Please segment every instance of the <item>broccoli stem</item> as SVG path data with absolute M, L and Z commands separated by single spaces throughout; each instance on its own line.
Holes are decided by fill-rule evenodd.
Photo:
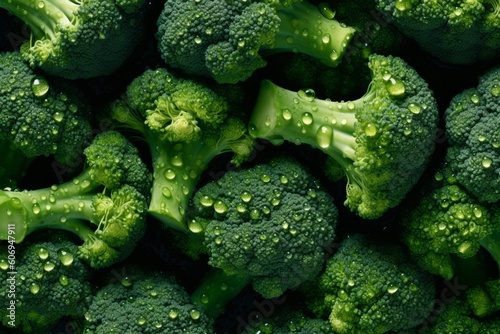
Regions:
M 87 170 L 70 181 L 57 186 L 37 190 L 17 192 L 7 191 L 0 191 L 0 240 L 8 240 L 10 236 L 15 238 L 16 242 L 20 242 L 29 234 L 39 229 L 48 228 L 62 229 L 71 231 L 80 237 L 83 241 L 87 241 L 90 234 L 95 233 L 81 221 L 79 225 L 75 219 L 89 221 L 98 226 L 93 209 L 93 198 L 96 192 L 101 185 L 91 180 Z M 8 225 L 15 226 L 15 234 L 9 233 Z
M 337 102 L 315 98 L 313 90 L 291 91 L 278 86 L 265 79 L 261 86 L 258 98 L 253 110 L 249 124 L 249 132 L 253 137 L 266 139 L 277 145 L 286 140 L 298 144 L 307 144 L 320 150 L 330 156 L 342 166 L 348 177 L 350 182 L 362 182 L 353 165 L 357 145 L 355 133 L 356 115 L 356 110 L 373 98 L 374 94 L 369 92 L 359 99 L 347 102 Z
M 500 272 L 500 232 L 498 231 L 494 231 L 494 232 L 485 237 L 479 241 L 482 247 L 485 248 L 496 262 Z
M 75 24 L 75 13 L 78 9 L 80 5 L 78 1 L 64 0 L 0 0 L 0 7 L 7 10 L 29 26 L 36 41 L 46 37 L 50 40 L 55 39 L 58 31 L 63 27 Z
M 7 180 L 19 181 L 26 173 L 34 158 L 29 158 L 18 148 L 9 141 L 0 139 L 0 175 L 2 179 Z M 0 189 L 3 188 L 4 184 L 0 184 Z
M 220 316 L 224 312 L 226 305 L 238 295 L 251 281 L 250 277 L 243 275 L 227 275 L 223 270 L 216 268 L 212 268 L 195 291 L 191 295 L 191 300 L 195 306 L 199 307 L 206 315 L 214 319 Z
M 277 13 L 281 20 L 279 30 L 275 37 L 274 43 L 269 46 L 264 45 L 259 49 L 265 54 L 271 54 L 281 52 L 287 52 L 291 51 L 306 54 L 315 58 L 327 65 L 333 67 L 337 66 L 340 62 L 343 54 L 351 38 L 355 32 L 354 28 L 346 26 L 333 19 L 334 13 L 326 9 L 321 10 L 317 7 L 306 1 L 301 1 L 288 6 L 279 6 Z

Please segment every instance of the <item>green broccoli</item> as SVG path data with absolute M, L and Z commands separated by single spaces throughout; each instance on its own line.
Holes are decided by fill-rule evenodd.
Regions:
M 67 236 L 55 234 L 49 236 L 42 233 L 44 241 L 40 241 L 40 236 L 34 236 L 34 239 L 18 245 L 14 243 L 15 261 L 14 268 L 10 267 L 9 260 L 10 249 L 4 243 L 0 255 L 0 280 L 5 283 L 5 288 L 0 289 L 0 315 L 1 321 L 5 327 L 27 333 L 44 334 L 48 332 L 60 318 L 67 316 L 79 318 L 83 316 L 90 303 L 91 290 L 90 279 L 91 271 L 87 264 L 82 261 L 77 257 L 78 247 L 73 243 L 67 240 Z
M 183 287 L 178 284 L 172 275 L 160 273 L 148 272 L 144 269 L 125 267 L 126 271 L 129 275 L 120 279 L 120 281 L 113 280 L 100 287 L 93 297 L 85 317 L 84 332 L 89 334 L 96 333 L 158 333 L 171 334 L 175 333 L 206 334 L 214 333 L 213 321 L 204 314 L 190 302 L 189 296 Z
M 197 191 L 193 199 L 189 217 L 189 228 L 194 235 L 202 235 L 202 242 L 209 257 L 208 264 L 222 271 L 206 279 L 193 295 L 193 299 L 211 316 L 221 314 L 226 303 L 247 285 L 251 283 L 254 290 L 266 298 L 278 297 L 288 289 L 294 288 L 319 274 L 322 268 L 328 248 L 333 242 L 338 213 L 332 199 L 313 176 L 303 166 L 293 159 L 281 157 L 251 168 L 227 172 L 219 180 L 208 183 Z M 224 285 L 230 288 L 221 289 Z
M 44 71 L 50 74 L 70 79 L 86 78 L 109 75 L 121 65 L 132 53 L 143 37 L 144 25 L 143 19 L 145 11 L 143 7 L 145 0 L 90 0 L 84 1 L 62 0 L 0 0 L 0 7 L 5 9 L 26 23 L 31 31 L 31 38 L 22 45 L 20 51 L 24 59 L 32 66 L 40 67 Z
M 500 55 L 500 2 L 496 0 L 480 0 L 476 1 L 460 0 L 436 1 L 408 0 L 378 0 L 378 9 L 387 20 L 395 25 L 402 33 L 416 41 L 420 47 L 443 62 L 455 64 L 469 64 L 492 59 Z
M 187 1 L 167 0 L 158 19 L 157 37 L 159 50 L 166 63 L 187 73 L 212 77 L 219 83 L 234 83 L 248 79 L 254 71 L 265 66 L 267 62 L 261 57 L 280 52 L 299 52 L 312 56 L 331 66 L 336 66 L 342 58 L 344 50 L 355 30 L 340 23 L 333 18 L 335 14 L 328 6 L 324 5 L 318 7 L 302 0 L 262 1 L 230 1 L 226 0 L 206 1 L 191 0 Z
M 423 322 L 430 313 L 434 305 L 435 293 L 435 286 L 433 276 L 424 271 L 409 259 L 407 254 L 400 244 L 388 242 L 380 239 L 373 235 L 368 236 L 356 234 L 346 238 L 341 242 L 337 251 L 327 262 L 325 271 L 321 275 L 319 279 L 320 291 L 319 296 L 324 296 L 323 309 L 312 309 L 318 317 L 324 316 L 323 311 L 327 313 L 331 325 L 335 333 L 368 333 L 372 334 L 409 329 Z
M 54 84 L 30 69 L 17 52 L 0 53 L 0 106 L 0 175 L 0 179 L 9 179 L 13 181 L 19 181 L 36 157 L 52 155 L 58 162 L 68 165 L 72 165 L 81 160 L 80 156 L 84 147 L 87 145 L 92 133 L 92 129 L 89 120 L 88 106 L 67 89 L 60 89 L 58 85 Z M 9 183 L 0 180 L 0 188 Z
M 426 83 L 411 66 L 399 58 L 390 56 L 371 55 L 368 64 L 372 72 L 372 80 L 365 95 L 356 100 L 337 102 L 315 98 L 314 89 L 291 91 L 278 86 L 267 80 L 263 82 L 249 122 L 249 132 L 253 137 L 267 139 L 278 146 L 286 140 L 298 144 L 307 144 L 317 148 L 336 161 L 343 168 L 348 180 L 346 205 L 353 211 L 365 218 L 377 218 L 387 210 L 398 205 L 408 192 L 416 183 L 428 164 L 434 148 L 434 137 L 437 131 L 438 109 L 434 96 Z
M 112 107 L 112 116 L 123 128 L 137 131 L 149 146 L 153 162 L 153 179 L 152 197 L 148 212 L 168 227 L 187 232 L 185 217 L 188 203 L 204 170 L 215 156 L 228 152 L 234 152 L 232 162 L 237 166 L 249 157 L 253 148 L 253 141 L 249 136 L 242 116 L 232 116 L 233 110 L 226 99 L 206 87 L 194 81 L 175 77 L 164 69 L 147 70 L 129 84 L 124 98 L 117 101 Z
M 482 74 L 476 88 L 469 88 L 454 97 L 446 110 L 446 132 L 448 137 L 451 154 L 454 158 L 448 160 L 451 170 L 455 175 L 458 183 L 464 187 L 468 192 L 476 197 L 482 202 L 498 202 L 500 198 L 500 178 L 499 174 L 500 160 L 500 134 L 498 130 L 500 126 L 500 67 L 496 67 Z
M 61 229 L 70 231 L 77 235 L 84 243 L 78 247 L 78 256 L 86 261 L 94 268 L 105 267 L 123 259 L 130 254 L 135 245 L 144 233 L 147 201 L 151 185 L 151 174 L 142 161 L 136 148 L 127 139 L 117 132 L 109 131 L 98 135 L 84 151 L 87 166 L 81 174 L 65 183 L 42 189 L 19 191 L 0 191 L 0 240 L 8 240 L 10 228 L 14 226 L 16 243 L 22 242 L 28 234 L 41 229 Z

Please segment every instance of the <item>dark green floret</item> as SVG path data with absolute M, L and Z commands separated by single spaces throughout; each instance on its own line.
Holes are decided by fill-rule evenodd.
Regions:
M 124 130 L 128 129 L 139 133 L 149 147 L 152 157 L 154 182 L 153 180 L 152 197 L 148 212 L 168 227 L 187 232 L 185 217 L 189 199 L 191 198 L 201 175 L 215 156 L 229 152 L 233 153 L 232 163 L 238 166 L 250 156 L 253 148 L 253 141 L 249 136 L 240 110 L 235 110 L 226 99 L 203 85 L 190 80 L 175 77 L 164 69 L 146 71 L 129 84 L 124 98 L 116 102 L 112 107 L 112 116 Z
M 49 74 L 70 79 L 88 78 L 109 75 L 127 60 L 143 37 L 144 27 L 144 0 L 15 0 L 0 0 L 0 7 L 5 9 L 20 19 L 30 28 L 31 36 L 21 47 L 21 53 L 24 59 L 32 66 L 38 67 Z
M 33 71 L 23 61 L 19 53 L 13 52 L 0 53 L 0 185 L 0 189 L 9 183 L 1 179 L 20 180 L 36 157 L 52 155 L 61 164 L 73 166 L 80 160 L 83 149 L 87 145 L 92 133 L 88 106 L 68 89 L 59 86 L 60 82 L 49 80 Z
M 306 1 L 296 0 L 270 1 L 235 1 L 221 0 L 203 1 L 191 0 L 185 1 L 167 0 L 158 21 L 157 40 L 162 57 L 168 65 L 182 70 L 186 73 L 211 77 L 220 83 L 234 83 L 248 79 L 254 71 L 265 66 L 267 62 L 262 58 L 267 55 L 280 52 L 297 52 L 306 54 L 332 66 L 337 66 L 342 58 L 344 50 L 355 30 L 340 23 L 334 19 L 335 13 L 326 6 L 316 6 Z
M 316 98 L 313 89 L 291 91 L 267 81 L 263 82 L 249 122 L 249 132 L 253 137 L 266 139 L 277 145 L 287 141 L 297 144 L 308 144 L 320 150 L 336 161 L 343 168 L 348 180 L 346 205 L 353 211 L 365 218 L 377 218 L 389 209 L 397 206 L 416 183 L 428 164 L 434 148 L 434 137 L 437 129 L 438 111 L 435 99 L 427 84 L 414 69 L 400 58 L 390 56 L 370 55 L 368 65 L 372 72 L 372 80 L 365 95 L 356 100 L 335 102 L 327 99 Z
M 151 176 L 146 166 L 142 161 L 137 150 L 127 139 L 117 132 L 109 131 L 97 135 L 90 145 L 84 151 L 86 158 L 86 167 L 81 174 L 64 183 L 43 189 L 16 191 L 0 191 L 0 240 L 9 240 L 9 225 L 15 225 L 15 243 L 21 243 L 30 233 L 42 229 L 59 229 L 71 231 L 82 240 L 83 244 L 78 247 L 78 256 L 86 261 L 94 268 L 106 267 L 127 257 L 131 252 L 139 239 L 143 236 L 145 228 L 145 219 L 151 182 Z
M 190 302 L 189 296 L 173 277 L 167 274 L 147 272 L 140 269 L 134 270 L 126 267 L 128 276 L 118 281 L 114 280 L 99 288 L 93 297 L 89 308 L 85 316 L 84 332 L 89 334 L 108 333 L 158 333 L 169 334 L 178 333 L 201 334 L 213 334 L 212 320 L 204 314 Z

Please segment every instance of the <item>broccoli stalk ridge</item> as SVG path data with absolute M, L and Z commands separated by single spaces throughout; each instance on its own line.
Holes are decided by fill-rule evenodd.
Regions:
M 271 54 L 281 52 L 287 52 L 291 51 L 306 54 L 319 60 L 326 65 L 334 67 L 338 65 L 349 42 L 356 30 L 352 27 L 347 26 L 334 19 L 334 13 L 326 7 L 317 7 L 305 1 L 301 1 L 288 5 L 283 5 L 279 6 L 276 13 L 280 19 L 280 26 L 272 44 L 265 44 L 261 45 L 260 50 L 264 54 Z

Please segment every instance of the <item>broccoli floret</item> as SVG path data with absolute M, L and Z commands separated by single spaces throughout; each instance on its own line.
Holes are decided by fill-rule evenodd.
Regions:
M 38 67 L 50 74 L 70 79 L 86 78 L 109 75 L 121 65 L 132 53 L 143 37 L 144 25 L 143 19 L 145 11 L 143 8 L 144 0 L 90 0 L 84 1 L 62 0 L 0 0 L 0 6 L 26 23 L 31 31 L 31 38 L 22 45 L 20 51 L 24 59 L 32 66 Z
M 482 75 L 476 88 L 469 88 L 454 97 L 446 111 L 446 132 L 449 139 L 450 149 L 452 158 L 448 159 L 450 166 L 458 181 L 468 192 L 476 197 L 482 202 L 496 202 L 500 200 L 500 179 L 499 175 L 500 161 L 500 134 L 498 130 L 500 126 L 500 67 L 496 67 Z
M 170 334 L 175 333 L 208 334 L 214 333 L 213 321 L 204 314 L 190 302 L 189 296 L 182 286 L 177 283 L 173 276 L 167 274 L 148 272 L 142 269 L 131 269 L 127 267 L 130 275 L 118 281 L 114 280 L 99 288 L 93 297 L 88 311 L 85 315 L 84 333 L 159 333 Z
M 348 180 L 346 205 L 353 211 L 365 218 L 377 218 L 390 208 L 395 207 L 415 184 L 427 166 L 434 148 L 434 137 L 437 130 L 438 110 L 434 96 L 426 83 L 413 68 L 400 58 L 389 56 L 371 55 L 368 64 L 372 72 L 372 80 L 366 93 L 360 99 L 344 102 L 338 102 L 316 98 L 313 89 L 291 91 L 278 86 L 267 80 L 263 82 L 249 122 L 249 131 L 252 136 L 269 140 L 277 146 L 286 140 L 298 144 L 307 144 L 319 149 L 338 162 L 344 170 Z
M 500 55 L 500 2 L 496 0 L 466 1 L 462 0 L 438 1 L 404 0 L 378 0 L 378 10 L 403 33 L 409 37 L 415 39 L 420 46 L 429 53 L 445 63 L 460 64 L 469 64 L 492 59 Z
M 188 203 L 204 170 L 215 156 L 228 152 L 234 152 L 232 162 L 237 166 L 249 157 L 253 148 L 253 141 L 249 136 L 242 116 L 232 116 L 233 110 L 226 100 L 206 87 L 191 80 L 176 78 L 164 69 L 146 70 L 128 86 L 125 98 L 116 102 L 111 109 L 112 116 L 123 128 L 134 130 L 140 134 L 149 147 L 153 162 L 153 179 L 152 198 L 147 212 L 168 227 L 187 232 L 185 217 Z
M 9 226 L 15 226 L 15 235 L 16 243 L 22 242 L 28 234 L 40 229 L 61 229 L 70 231 L 77 235 L 84 242 L 78 249 L 78 256 L 86 261 L 94 268 L 105 267 L 123 259 L 130 254 L 138 240 L 142 237 L 145 229 L 145 217 L 151 184 L 151 176 L 146 166 L 142 161 L 136 148 L 127 139 L 117 132 L 109 131 L 97 135 L 90 145 L 84 151 L 87 166 L 82 173 L 66 183 L 42 189 L 19 191 L 0 191 L 0 240 L 9 240 Z
M 158 26 L 157 38 L 161 55 L 167 64 L 191 74 L 213 77 L 218 83 L 234 83 L 248 79 L 254 71 L 265 66 L 267 62 L 261 57 L 280 52 L 300 52 L 318 59 L 330 66 L 336 66 L 342 58 L 344 50 L 355 30 L 340 23 L 334 19 L 334 12 L 327 7 L 317 7 L 306 1 L 296 0 L 270 1 L 235 1 L 221 0 L 203 1 L 191 0 L 187 1 L 167 0 L 157 22 Z
M 80 158 L 83 148 L 87 145 L 92 133 L 92 129 L 89 122 L 88 107 L 82 100 L 67 90 L 61 89 L 55 84 L 30 69 L 17 52 L 0 53 L 0 129 L 0 177 L 17 181 L 25 174 L 30 165 L 36 157 L 52 155 L 59 162 L 66 165 L 74 165 Z
M 250 283 L 257 292 L 266 298 L 278 297 L 288 289 L 296 287 L 305 281 L 316 277 L 321 271 L 328 248 L 333 242 L 338 212 L 330 195 L 326 193 L 317 180 L 300 164 L 294 160 L 282 157 L 250 168 L 228 172 L 217 181 L 211 182 L 199 189 L 193 199 L 189 219 L 189 227 L 194 234 L 202 233 L 204 246 L 209 257 L 208 263 L 213 267 L 221 269 L 224 273 L 219 280 L 229 286 L 237 285 L 241 289 Z M 228 293 L 208 279 L 198 290 L 199 303 L 212 315 L 226 305 L 218 300 Z M 203 303 L 202 294 L 208 295 L 209 303 Z M 238 292 L 235 287 L 230 293 Z
M 78 247 L 70 241 L 65 240 L 66 236 L 52 235 L 48 236 L 44 235 L 45 241 L 35 240 L 26 242 L 18 245 L 14 243 L 15 263 L 12 268 L 9 263 L 9 248 L 3 244 L 0 256 L 0 280 L 5 283 L 5 288 L 0 290 L 0 315 L 2 323 L 5 327 L 27 333 L 47 333 L 59 319 L 66 316 L 81 318 L 90 304 L 91 288 L 89 281 L 91 272 L 87 264 L 77 257 Z M 15 304 L 10 303 L 15 300 Z
M 373 236 L 369 237 L 357 234 L 348 237 L 342 241 L 337 252 L 327 261 L 326 269 L 319 279 L 320 287 L 324 295 L 324 303 L 329 311 L 329 319 L 335 333 L 384 333 L 390 331 L 398 331 L 411 328 L 423 322 L 430 313 L 434 305 L 435 291 L 434 278 L 410 260 L 405 250 L 398 244 L 380 240 Z

